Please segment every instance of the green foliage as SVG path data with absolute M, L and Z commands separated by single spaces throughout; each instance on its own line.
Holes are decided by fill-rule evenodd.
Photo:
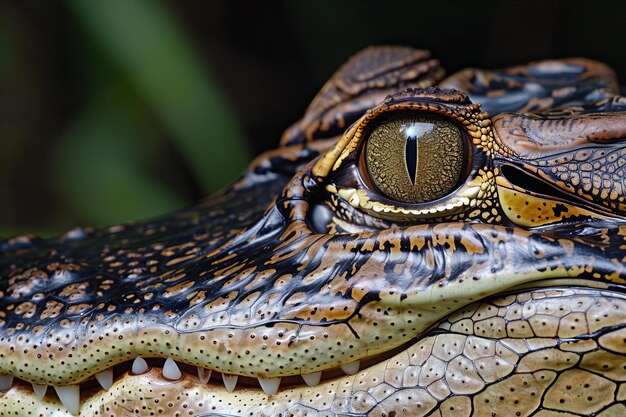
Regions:
M 76 224 L 99 226 L 156 216 L 192 203 L 191 195 L 212 193 L 229 184 L 241 174 L 249 159 L 242 131 L 210 70 L 202 61 L 171 10 L 163 2 L 156 0 L 118 0 L 96 1 L 66 0 L 69 11 L 70 57 L 77 59 L 64 67 L 81 75 L 75 85 L 83 85 L 84 100 L 65 128 L 53 135 L 25 140 L 11 131 L 10 124 L 5 122 L 3 132 L 9 135 L 0 148 L 4 164 L 0 211 L 0 236 L 31 232 L 46 236 L 55 235 Z M 0 38 L 0 81 L 32 85 L 32 74 L 50 75 L 51 68 L 31 68 L 23 78 L 19 65 L 11 67 L 11 72 L 2 70 L 15 54 L 18 64 L 24 62 L 19 52 L 23 41 L 18 25 L 4 31 L 12 36 Z M 12 205 L 12 196 L 20 194 L 18 201 L 34 202 L 47 201 L 45 196 L 22 198 L 26 194 L 39 192 L 26 187 L 16 187 L 14 183 L 36 181 L 54 197 L 49 207 L 29 212 L 44 212 L 45 216 L 32 223 L 40 224 L 39 231 L 11 220 L 28 221 L 28 215 L 2 213 L 3 209 L 19 207 L 19 202 Z M 51 152 L 31 172 L 19 162 L 18 156 L 27 155 L 42 144 Z
M 140 0 L 129 1 L 119 0 L 88 2 L 80 0 L 68 0 L 68 4 L 87 32 L 128 79 L 140 96 L 148 102 L 175 141 L 179 149 L 200 181 L 208 190 L 213 191 L 225 185 L 224 178 L 231 180 L 241 172 L 247 161 L 246 152 L 241 142 L 242 134 L 226 101 L 221 95 L 207 68 L 203 65 L 167 8 L 160 1 Z
M 158 158 L 159 140 L 158 132 L 150 128 L 149 119 L 140 104 L 134 101 L 123 88 L 110 84 L 101 90 L 65 135 L 56 162 L 58 192 L 62 194 L 68 206 L 76 217 L 101 224 L 105 224 L 134 219 L 139 215 L 144 217 L 153 216 L 181 207 L 185 202 L 172 190 L 167 188 L 150 173 L 150 162 Z

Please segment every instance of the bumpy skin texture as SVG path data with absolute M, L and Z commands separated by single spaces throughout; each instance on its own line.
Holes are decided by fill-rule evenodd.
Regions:
M 82 383 L 80 415 L 323 416 L 617 416 L 626 415 L 626 232 L 624 192 L 626 105 L 610 68 L 586 59 L 545 61 L 499 71 L 465 70 L 442 81 L 443 71 L 426 51 L 388 47 L 366 49 L 343 66 L 324 87 L 302 119 L 284 133 L 279 149 L 261 155 L 232 187 L 188 209 L 148 222 L 101 229 L 77 229 L 50 241 L 24 235 L 0 242 L 0 374 L 15 376 L 12 387 L 0 395 L 0 415 L 70 415 L 51 390 L 39 401 L 30 384 L 62 386 Z M 463 132 L 466 153 L 461 182 L 450 194 L 434 201 L 411 204 L 394 201 L 376 190 L 363 165 L 362 150 L 371 130 L 389 111 L 431 113 L 447 119 Z M 159 359 L 148 373 L 133 375 L 124 364 L 137 357 L 174 359 L 184 367 L 180 379 L 163 378 Z M 107 392 L 91 383 L 95 374 L 114 368 L 114 384 Z M 284 378 L 278 393 L 267 396 L 253 378 Z M 240 375 L 240 384 L 231 394 L 222 385 L 220 374 Z M 321 383 L 307 387 L 299 375 L 323 371 Z M 344 375 L 338 368 L 359 359 L 363 365 L 356 375 Z M 191 365 L 214 371 L 207 385 L 200 382 Z

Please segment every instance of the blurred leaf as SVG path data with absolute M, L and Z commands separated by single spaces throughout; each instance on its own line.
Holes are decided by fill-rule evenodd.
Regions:
M 8 47 L 6 43 L 6 38 L 5 40 L 4 36 L 0 36 L 0 75 L 1 75 L 5 73 L 7 69 L 6 69 L 8 61 L 9 52 L 8 51 Z
M 153 108 L 170 133 L 199 180 L 208 191 L 214 191 L 235 179 L 245 167 L 248 160 L 246 149 L 242 142 L 243 136 L 229 107 L 221 95 L 215 82 L 201 62 L 168 9 L 159 1 L 137 0 L 130 1 L 122 0 L 95 1 L 68 0 L 67 4 L 88 32 L 116 65 L 127 77 L 140 94 Z
M 124 89 L 110 84 L 105 84 L 84 112 L 77 120 L 64 137 L 56 163 L 58 175 L 59 190 L 64 196 L 70 210 L 90 224 L 106 225 L 140 217 L 149 217 L 181 207 L 184 203 L 181 198 L 156 181 L 148 173 L 146 167 L 151 156 L 145 144 L 156 142 L 154 130 L 141 128 L 142 107 L 127 94 Z

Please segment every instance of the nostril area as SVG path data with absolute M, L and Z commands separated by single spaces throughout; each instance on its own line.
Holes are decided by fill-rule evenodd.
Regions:
M 501 164 L 500 169 L 501 173 L 512 185 L 534 193 L 551 196 L 564 199 L 569 199 L 568 195 L 556 189 L 552 186 L 534 176 L 527 173 L 523 170 L 511 164 Z

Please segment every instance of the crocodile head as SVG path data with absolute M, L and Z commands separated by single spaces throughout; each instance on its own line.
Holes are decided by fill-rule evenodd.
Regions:
M 190 208 L 144 223 L 133 223 L 102 229 L 78 228 L 50 241 L 26 235 L 0 241 L 0 415 L 199 416 L 437 415 L 478 416 L 619 415 L 626 414 L 626 275 L 625 170 L 626 99 L 618 95 L 614 73 L 603 64 L 583 59 L 545 61 L 499 71 L 466 70 L 445 79 L 439 65 L 426 51 L 388 47 L 367 49 L 346 63 L 321 90 L 302 119 L 285 132 L 279 148 L 259 156 L 234 185 Z

